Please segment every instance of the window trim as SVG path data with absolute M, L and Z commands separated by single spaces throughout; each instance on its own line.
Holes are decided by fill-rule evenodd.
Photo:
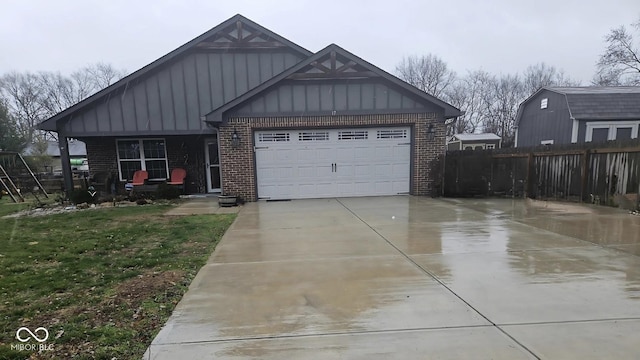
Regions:
M 486 143 L 476 142 L 471 142 L 469 143 L 463 143 L 463 149 L 466 149 L 467 146 L 471 146 L 473 147 L 472 150 L 480 150 L 475 147 L 481 146 L 483 151 L 484 150 L 486 149 Z
M 120 181 L 132 180 L 130 179 L 123 178 L 121 167 L 121 161 L 125 161 L 132 162 L 136 161 L 141 163 L 141 170 L 146 170 L 146 160 L 164 160 L 165 162 L 166 177 L 162 178 L 150 178 L 147 180 L 154 181 L 162 181 L 168 179 L 169 171 L 167 151 L 167 142 L 165 138 L 120 138 L 116 140 L 116 149 L 118 172 L 119 177 Z M 121 141 L 138 141 L 139 143 L 140 158 L 136 159 L 120 159 L 118 144 Z M 144 141 L 148 141 L 150 140 L 160 140 L 164 142 L 164 158 L 145 158 L 144 149 Z
M 594 129 L 608 129 L 608 133 L 607 140 L 615 140 L 618 127 L 619 128 L 627 128 L 631 127 L 631 138 L 634 139 L 638 138 L 638 132 L 640 125 L 640 120 L 634 120 L 630 121 L 604 121 L 588 122 L 586 123 L 585 138 L 585 142 L 593 142 L 593 133 Z
M 548 98 L 542 98 L 541 101 L 540 105 L 540 109 L 547 109 L 548 107 Z

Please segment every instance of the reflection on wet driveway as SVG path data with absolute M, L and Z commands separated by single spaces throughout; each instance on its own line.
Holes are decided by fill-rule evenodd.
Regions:
M 149 359 L 196 358 L 246 359 L 411 358 L 491 358 L 495 359 L 566 358 L 584 359 L 631 358 L 640 353 L 640 256 L 640 218 L 616 209 L 568 204 L 498 199 L 443 200 L 405 196 L 250 203 L 246 205 L 147 352 Z

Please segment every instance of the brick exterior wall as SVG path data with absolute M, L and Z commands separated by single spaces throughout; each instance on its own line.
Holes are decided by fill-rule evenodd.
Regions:
M 434 175 L 438 170 L 431 168 L 437 156 L 444 152 L 445 142 L 445 126 L 440 115 L 433 113 L 415 114 L 346 115 L 334 116 L 298 117 L 231 118 L 219 130 L 220 155 L 222 175 L 222 186 L 225 193 L 237 195 L 246 201 L 257 201 L 257 186 L 255 172 L 255 155 L 253 149 L 253 139 L 255 130 L 280 129 L 313 128 L 377 127 L 382 126 L 412 126 L 411 176 L 410 193 L 414 195 L 434 195 Z M 204 139 L 216 135 L 198 135 L 194 136 L 158 136 L 166 141 L 169 170 L 179 166 L 187 170 L 185 193 L 206 193 L 206 181 L 204 147 Z M 91 137 L 81 139 L 87 145 L 87 155 L 91 173 L 106 172 L 118 175 L 118 169 L 115 137 Z M 235 129 L 241 140 L 238 148 L 233 148 L 231 139 Z M 429 124 L 433 124 L 435 135 L 433 140 L 427 140 L 427 131 Z M 124 182 L 119 182 L 117 188 L 118 192 L 124 192 Z
M 395 126 L 407 125 L 412 126 L 412 152 L 410 193 L 414 195 L 434 195 L 434 175 L 437 171 L 431 167 L 438 155 L 443 154 L 445 147 L 445 126 L 441 115 L 433 113 L 416 114 L 345 115 L 335 116 L 295 117 L 237 118 L 231 118 L 219 130 L 222 173 L 222 186 L 226 193 L 237 195 L 248 201 L 257 201 L 255 170 L 255 158 L 253 150 L 254 131 L 266 129 L 327 128 Z M 231 138 L 235 129 L 241 139 L 240 145 L 236 148 L 232 147 Z M 433 140 L 427 140 L 427 131 L 429 124 L 433 124 L 435 135 Z
M 167 149 L 167 159 L 169 168 L 169 172 L 174 168 L 178 167 L 183 168 L 187 171 L 187 176 L 185 186 L 185 193 L 202 193 L 206 192 L 206 180 L 204 150 L 204 140 L 207 136 L 204 135 L 200 136 L 182 136 L 154 137 L 155 138 L 164 138 Z M 119 177 L 117 160 L 116 139 L 123 139 L 125 138 L 102 137 L 92 137 L 80 139 L 86 143 L 87 155 L 91 175 L 103 172 L 113 174 Z M 124 192 L 124 181 L 118 181 L 116 188 L 118 193 Z

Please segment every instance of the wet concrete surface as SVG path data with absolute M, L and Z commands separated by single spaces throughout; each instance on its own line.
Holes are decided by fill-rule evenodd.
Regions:
M 172 216 L 200 215 L 213 214 L 219 214 L 238 213 L 240 209 L 240 206 L 228 207 L 220 207 L 218 204 L 217 197 L 203 197 L 201 198 L 193 198 L 185 200 L 185 202 L 165 213 L 165 215 Z
M 151 359 L 200 358 L 233 359 L 423 358 L 524 359 L 540 358 L 561 359 L 635 358 L 640 352 L 640 257 L 636 256 L 639 242 L 640 218 L 616 209 L 580 205 L 497 199 L 440 200 L 418 197 L 401 196 L 250 203 L 244 206 L 217 248 L 144 356 Z

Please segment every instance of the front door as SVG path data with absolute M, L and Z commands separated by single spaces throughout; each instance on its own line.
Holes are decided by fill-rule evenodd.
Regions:
M 222 188 L 221 187 L 220 162 L 218 141 L 216 133 L 216 138 L 209 138 L 205 139 L 205 156 L 206 166 L 207 188 L 207 192 L 221 192 Z

